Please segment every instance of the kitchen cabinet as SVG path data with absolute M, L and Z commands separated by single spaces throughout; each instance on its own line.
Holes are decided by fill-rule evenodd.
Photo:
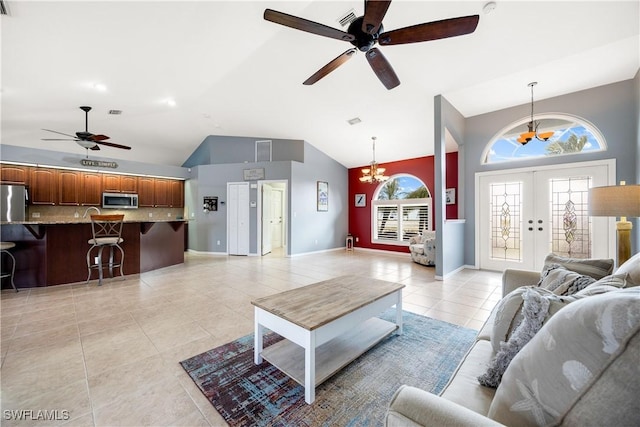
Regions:
M 120 177 L 120 191 L 124 193 L 137 194 L 138 190 L 137 184 L 139 179 L 135 176 L 124 175 Z
M 57 169 L 42 168 L 38 167 L 31 169 L 29 179 L 31 204 L 36 205 L 55 205 L 58 201 L 57 193 L 58 193 Z
M 102 185 L 103 181 L 102 178 L 102 174 L 90 172 L 83 172 L 83 184 L 81 188 L 80 199 L 79 201 L 82 206 L 101 206 L 102 202 L 102 191 L 103 193 Z
M 171 202 L 171 192 L 170 180 L 164 179 L 156 178 L 154 182 L 154 196 L 155 198 L 154 203 L 154 207 L 169 207 Z
M 115 193 L 120 192 L 121 184 L 121 175 L 113 174 L 103 174 L 102 178 L 103 192 L 110 192 Z
M 178 208 L 184 208 L 184 181 L 180 180 L 171 180 L 170 183 L 171 189 L 170 194 L 171 192 L 171 207 Z
M 59 170 L 57 173 L 57 184 L 58 188 L 57 192 L 58 196 L 57 204 L 64 206 L 79 206 L 80 192 L 82 184 L 82 172 L 70 170 Z
M 146 177 L 138 177 L 138 183 L 137 181 L 138 191 L 138 199 L 139 207 L 154 207 L 155 203 L 154 186 L 155 182 L 154 178 Z
M 31 167 L 27 166 L 17 165 L 12 165 L 2 164 L 0 167 L 0 181 L 4 184 L 20 184 L 29 185 L 29 176 Z

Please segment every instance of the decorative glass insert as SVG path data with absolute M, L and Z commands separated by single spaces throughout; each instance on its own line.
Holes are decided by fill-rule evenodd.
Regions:
M 550 202 L 551 216 L 551 251 L 559 255 L 575 258 L 591 258 L 592 226 L 591 219 L 588 213 L 588 189 L 593 185 L 590 177 L 555 178 L 549 181 L 551 198 Z
M 372 205 L 372 242 L 402 245 L 407 245 L 410 238 L 423 230 L 432 230 L 431 215 L 432 217 L 431 198 L 430 193 L 422 181 L 411 175 L 395 175 L 377 188 Z
M 553 132 L 553 136 L 547 141 L 542 141 L 535 138 L 525 145 L 517 142 L 520 134 L 527 131 L 527 124 L 530 119 L 523 119 L 508 126 L 496 135 L 487 146 L 483 155 L 483 163 L 485 164 L 562 155 L 572 155 L 606 150 L 606 142 L 601 133 L 591 124 L 583 119 L 569 115 L 560 114 L 540 115 L 534 116 L 534 121 L 539 122 L 538 133 Z
M 489 190 L 490 194 L 491 242 L 491 258 L 499 260 L 522 261 L 522 196 L 523 182 L 506 182 L 504 183 L 492 183 Z

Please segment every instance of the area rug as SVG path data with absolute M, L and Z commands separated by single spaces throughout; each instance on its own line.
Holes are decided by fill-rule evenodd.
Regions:
M 441 391 L 475 338 L 476 331 L 408 312 L 403 312 L 403 335 L 391 335 L 316 388 L 316 399 L 310 406 L 304 402 L 304 388 L 265 361 L 259 367 L 253 363 L 253 334 L 249 335 L 181 362 L 182 366 L 215 408 L 231 426 L 378 426 L 383 424 L 385 412 L 393 394 L 400 385 L 408 384 L 437 394 Z M 283 338 L 272 333 L 265 334 L 265 347 Z M 379 316 L 391 321 L 395 318 L 395 310 L 390 310 Z

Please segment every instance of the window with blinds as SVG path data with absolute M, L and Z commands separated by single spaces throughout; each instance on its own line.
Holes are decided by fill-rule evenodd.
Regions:
M 377 200 L 373 201 L 373 243 L 401 244 L 408 244 L 409 239 L 424 230 L 432 230 L 431 211 L 431 198 L 425 198 L 423 199 L 407 199 L 385 200 Z

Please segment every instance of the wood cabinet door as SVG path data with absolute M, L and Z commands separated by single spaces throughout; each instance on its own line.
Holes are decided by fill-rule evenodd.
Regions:
M 80 194 L 82 183 L 82 173 L 78 171 L 66 170 L 58 170 L 58 204 L 62 206 L 78 206 L 80 203 Z
M 97 173 L 85 172 L 83 175 L 83 184 L 81 191 L 80 203 L 84 206 L 101 206 L 102 202 L 102 174 Z
M 171 207 L 180 208 L 184 207 L 184 181 L 180 180 L 172 180 L 170 183 L 171 189 L 170 194 L 171 192 Z
M 29 173 L 31 168 L 27 166 L 12 165 L 0 164 L 0 181 L 4 184 L 21 184 L 28 185 L 29 177 Z
M 120 178 L 120 191 L 124 193 L 135 194 L 138 192 L 138 177 L 134 176 L 130 176 L 122 175 Z
M 155 207 L 169 207 L 171 202 L 171 192 L 170 180 L 157 178 L 156 177 L 154 185 Z
M 31 204 L 38 205 L 54 205 L 58 202 L 57 193 L 57 170 L 44 168 L 32 168 L 30 174 L 29 182 L 30 184 L 30 192 Z
M 144 177 L 138 177 L 137 188 L 138 186 L 138 199 L 139 207 L 154 207 L 155 203 L 154 189 L 154 185 L 155 181 L 154 178 Z
M 103 192 L 120 192 L 121 184 L 121 175 L 111 174 L 103 174 L 102 178 Z

